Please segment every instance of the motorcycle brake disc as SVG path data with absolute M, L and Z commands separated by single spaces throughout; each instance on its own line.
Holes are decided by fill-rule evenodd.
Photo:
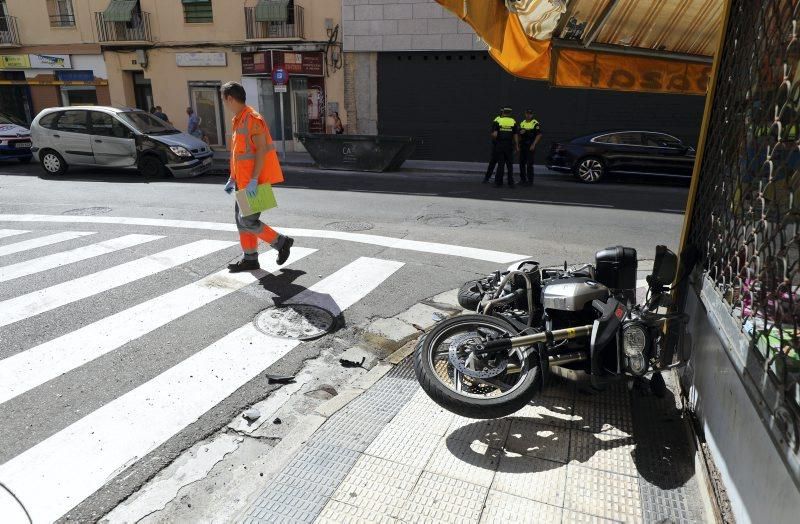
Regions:
M 449 360 L 453 367 L 465 376 L 473 378 L 484 379 L 495 377 L 505 372 L 508 363 L 508 359 L 502 358 L 495 360 L 493 366 L 489 366 L 487 361 L 475 358 L 475 361 L 479 363 L 483 369 L 479 370 L 467 368 L 466 363 L 472 352 L 469 346 L 470 341 L 481 343 L 483 342 L 478 333 L 465 333 L 451 341 L 449 348 Z

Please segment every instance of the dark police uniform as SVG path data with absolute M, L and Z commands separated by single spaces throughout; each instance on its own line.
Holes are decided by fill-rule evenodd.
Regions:
M 520 175 L 521 183 L 526 183 L 533 184 L 534 176 L 534 152 L 530 149 L 536 138 L 541 132 L 540 123 L 535 119 L 524 120 L 519 124 L 520 132 Z
M 508 185 L 514 187 L 513 172 L 514 137 L 519 134 L 519 128 L 515 120 L 509 116 L 499 116 L 493 121 L 492 130 L 498 134 L 494 142 L 492 163 L 498 163 L 497 174 L 495 178 L 495 183 L 498 187 L 503 185 L 504 167 L 508 170 Z

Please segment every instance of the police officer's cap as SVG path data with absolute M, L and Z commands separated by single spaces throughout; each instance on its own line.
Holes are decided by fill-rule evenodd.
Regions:
M 503 107 L 502 110 L 504 112 L 511 112 L 513 111 L 512 108 L 508 107 Z
M 531 109 L 527 109 L 526 108 L 525 113 L 528 113 L 533 114 L 533 110 Z

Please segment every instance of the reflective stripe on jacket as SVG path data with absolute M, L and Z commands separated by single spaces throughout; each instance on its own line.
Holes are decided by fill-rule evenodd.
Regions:
M 496 118 L 495 121 L 499 126 L 501 132 L 507 132 L 509 133 L 514 131 L 514 127 L 516 126 L 516 122 L 513 118 L 509 117 L 505 117 L 501 116 Z
M 257 174 L 259 184 L 269 183 L 274 184 L 283 182 L 284 179 L 276 150 L 267 124 L 261 115 L 247 105 L 244 110 L 233 119 L 230 164 L 231 176 L 236 182 L 238 188 L 242 189 L 249 183 L 254 174 L 256 158 L 256 148 L 254 140 L 255 135 L 265 134 L 267 146 L 267 151 L 261 172 Z

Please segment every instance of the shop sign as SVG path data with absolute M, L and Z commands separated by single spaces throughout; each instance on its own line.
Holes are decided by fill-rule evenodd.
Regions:
M 176 53 L 176 65 L 182 67 L 223 67 L 227 66 L 226 52 L 198 52 L 196 53 Z
M 30 68 L 30 61 L 28 55 L 0 55 L 0 69 L 26 69 Z
M 68 69 L 72 67 L 71 62 L 70 55 L 54 54 L 30 54 L 28 55 L 30 66 L 31 68 L 38 69 Z
M 324 61 L 322 52 L 313 52 L 265 51 L 267 52 L 245 53 L 241 54 L 243 74 L 269 73 L 275 68 L 282 68 L 291 74 L 306 76 L 324 76 Z

